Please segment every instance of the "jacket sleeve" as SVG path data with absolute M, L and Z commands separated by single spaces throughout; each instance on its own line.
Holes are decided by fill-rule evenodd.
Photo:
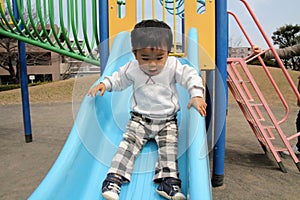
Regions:
M 291 58 L 295 56 L 300 56 L 300 44 L 295 44 L 297 45 L 289 46 L 284 48 L 276 49 L 276 51 L 280 58 Z M 267 51 L 264 56 L 265 59 L 273 59 L 274 57 L 273 53 L 271 52 L 273 51 Z
M 201 76 L 198 75 L 197 71 L 193 68 L 187 65 L 183 65 L 178 62 L 180 61 L 177 61 L 176 65 L 175 69 L 176 68 L 175 78 L 177 83 L 178 83 L 182 86 L 187 89 L 191 97 L 200 96 L 198 97 L 203 97 L 204 95 L 205 88 L 203 85 L 203 84 Z
M 119 70 L 113 73 L 112 76 L 106 76 L 103 81 L 100 81 L 105 84 L 106 88 L 106 90 L 110 92 L 113 91 L 120 91 L 125 89 L 134 83 L 128 77 L 127 71 L 130 66 L 130 63 L 127 64 L 119 69 Z

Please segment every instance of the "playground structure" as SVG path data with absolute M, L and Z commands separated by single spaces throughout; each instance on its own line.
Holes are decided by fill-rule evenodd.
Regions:
M 33 0 L 22 1 L 15 0 L 12 5 L 10 0 L 1 0 L 1 11 L 0 34 L 9 37 L 60 53 L 96 65 L 100 65 L 104 74 L 108 74 L 123 63 L 131 59 L 129 44 L 125 45 L 124 49 L 119 50 L 117 46 L 123 46 L 126 40 L 117 38 L 127 37 L 125 33 L 117 36 L 121 32 L 131 30 L 134 24 L 139 20 L 135 11 L 141 10 L 141 19 L 148 18 L 160 18 L 168 23 L 168 16 L 172 16 L 174 32 L 174 55 L 184 57 L 181 61 L 190 63 L 194 66 L 199 66 L 204 71 L 208 89 L 207 100 L 209 107 L 209 114 L 206 120 L 207 127 L 208 146 L 215 143 L 213 155 L 212 186 L 219 186 L 223 184 L 224 173 L 225 123 L 227 103 L 226 70 L 228 27 L 226 7 L 227 2 L 222 0 L 211 1 L 191 1 L 187 3 L 182 0 L 170 1 L 160 0 L 162 16 L 156 15 L 157 8 L 152 0 L 150 16 L 145 10 L 146 1 L 141 1 L 141 9 L 135 0 L 126 0 L 124 6 L 118 1 L 99 1 L 95 0 L 88 2 L 84 0 L 66 1 L 61 0 L 57 1 L 50 0 L 44 1 L 36 0 L 36 19 L 30 10 Z M 99 198 L 99 187 L 107 165 L 100 162 L 110 157 L 100 158 L 91 155 L 101 155 L 99 145 L 104 149 L 108 143 L 104 140 L 101 144 L 92 143 L 98 141 L 93 135 L 94 141 L 90 141 L 92 148 L 87 148 L 84 139 L 88 139 L 89 135 L 80 135 L 87 132 L 103 131 L 99 138 L 111 137 L 102 129 L 107 129 L 107 125 L 94 128 L 89 127 L 85 117 L 98 125 L 98 121 L 104 122 L 103 113 L 111 113 L 106 116 L 113 118 L 116 114 L 106 104 L 100 108 L 108 108 L 108 110 L 102 111 L 94 105 L 101 103 L 96 99 L 94 103 L 85 98 L 78 115 L 83 117 L 76 118 L 73 129 L 62 153 L 45 179 L 30 199 L 38 199 L 43 195 L 49 196 L 57 194 L 62 200 L 68 194 L 73 193 L 74 197 L 92 197 Z M 207 148 L 205 143 L 206 139 L 194 137 L 196 144 L 190 146 L 188 151 L 184 152 L 180 159 L 189 164 L 180 165 L 180 171 L 183 176 L 184 183 L 183 190 L 193 199 L 197 199 L 197 192 L 203 193 L 203 199 L 211 199 L 211 192 L 208 159 L 208 154 L 200 158 L 195 158 L 196 162 L 191 162 L 191 157 L 198 156 L 203 149 Z M 190 116 L 194 120 L 182 121 L 181 129 L 192 127 L 193 134 L 201 136 L 207 131 L 203 129 L 205 122 L 192 112 L 182 111 L 182 116 Z M 283 172 L 284 168 L 277 153 L 284 149 L 274 150 L 265 133 L 263 132 L 255 132 L 265 151 L 269 147 Z M 122 199 L 126 199 L 126 195 L 130 195 L 135 187 L 145 182 L 151 183 L 151 174 L 144 175 L 137 174 L 135 180 L 121 193 L 125 193 Z M 183 37 L 183 44 L 187 44 L 188 50 L 182 54 L 176 52 L 177 34 L 186 35 L 190 33 L 188 37 Z M 228 69 L 229 77 L 228 82 L 231 89 L 239 85 L 241 81 L 231 80 L 235 77 Z M 293 156 L 288 142 L 284 138 L 284 142 L 299 170 L 299 161 Z M 151 144 L 142 152 L 147 155 L 151 153 L 155 147 Z M 228 59 L 228 64 L 243 63 L 243 60 L 234 60 Z M 152 191 L 154 186 L 150 184 L 142 185 L 148 191 Z M 77 39 L 81 34 L 85 42 L 80 45 Z M 56 9 L 59 13 L 59 20 L 54 19 Z M 198 47 L 188 47 L 198 40 Z M 183 20 L 179 30 L 176 21 Z M 50 25 L 51 31 L 46 31 L 47 21 Z M 54 26 L 58 21 L 61 27 L 57 30 Z M 109 138 L 116 145 L 118 138 Z M 233 93 L 241 94 L 241 90 L 232 90 Z M 151 163 L 153 156 L 144 158 Z M 23 83 L 22 91 L 26 90 L 27 84 Z M 74 43 L 69 42 L 69 37 L 74 37 Z M 91 12 L 86 13 L 87 7 L 92 7 Z M 126 14 L 122 16 L 121 8 L 125 9 Z M 105 71 L 103 66 L 113 66 Z M 22 17 L 28 12 L 28 20 Z M 99 47 L 100 51 L 95 53 L 94 49 Z M 8 9 L 9 17 L 3 12 Z M 148 199 L 158 199 L 157 195 Z M 126 93 L 125 96 L 117 99 L 127 99 Z M 76 160 L 77 155 L 81 155 L 80 159 Z M 276 53 L 271 44 L 270 49 Z M 289 140 L 298 136 L 294 134 Z M 191 55 L 191 51 L 199 52 Z M 194 124 L 186 125 L 195 120 Z M 111 38 L 116 38 L 113 44 Z M 64 180 L 69 173 L 69 179 Z M 293 88 L 298 97 L 299 93 Z M 90 26 L 92 32 L 87 31 Z M 80 185 L 73 184 L 80 181 Z M 118 107 L 127 107 L 122 104 Z M 247 6 L 246 1 L 241 1 Z M 124 113 L 120 116 L 127 117 Z M 29 104 L 24 106 L 29 108 Z M 78 194 L 73 192 L 78 190 Z
M 3 11 L 1 12 L 2 20 L 1 18 L 2 25 L 0 31 L 1 34 L 7 37 L 12 37 L 21 41 L 24 41 L 47 49 L 65 54 L 71 57 L 93 63 L 97 61 L 98 55 L 89 57 L 91 53 L 88 49 L 88 56 L 85 55 L 83 49 L 88 47 L 80 46 L 76 40 L 76 38 L 72 44 L 68 42 L 68 38 L 72 32 L 73 36 L 79 36 L 79 29 L 78 24 L 85 23 L 77 21 L 79 12 L 73 11 L 80 7 L 85 8 L 87 7 L 86 1 L 72 1 L 58 1 L 60 2 L 48 1 L 47 3 L 38 1 L 39 5 L 35 7 L 38 18 L 34 19 L 28 8 L 30 8 L 32 1 L 28 0 L 25 4 L 23 1 L 13 1 L 12 5 L 6 1 L 4 8 L 8 9 L 9 16 L 7 20 Z M 84 128 L 90 128 L 89 123 L 82 126 L 80 120 L 76 120 L 74 127 L 67 142 L 56 163 L 49 172 L 45 179 L 31 197 L 33 199 L 40 199 L 40 195 L 44 197 L 45 192 L 48 191 L 49 198 L 54 197 L 50 195 L 58 195 L 58 198 L 63 198 L 68 194 L 70 190 L 79 187 L 76 183 L 85 182 L 90 179 L 86 186 L 87 187 L 91 184 L 95 184 L 94 187 L 99 187 L 99 180 L 103 179 L 103 177 L 96 178 L 95 174 L 104 175 L 103 170 L 107 171 L 107 163 L 99 166 L 102 163 L 96 158 L 86 162 L 89 156 L 86 155 L 86 152 L 90 153 L 88 148 L 77 133 Z M 188 136 L 188 130 L 197 135 L 188 148 L 179 159 L 187 160 L 188 162 L 183 161 L 180 171 L 183 177 L 183 189 L 191 199 L 196 199 L 199 191 L 197 187 L 201 185 L 201 193 L 204 199 L 211 199 L 211 187 L 208 160 L 208 155 L 206 143 L 205 130 L 205 122 L 202 120 L 197 120 L 199 117 L 192 113 L 195 111 L 191 111 L 192 119 L 185 122 L 190 117 L 183 117 L 184 121 L 181 122 L 181 130 L 186 130 L 184 135 Z M 100 45 L 99 43 L 101 53 L 99 56 L 101 64 L 101 67 L 109 66 L 109 62 L 107 65 L 101 62 L 106 62 L 108 55 L 104 55 L 110 50 L 110 59 L 112 59 L 114 52 L 117 51 L 117 47 L 113 47 L 109 48 L 112 43 L 109 39 L 114 36 L 106 35 L 109 29 L 107 17 L 111 15 L 110 12 L 114 12 L 116 16 L 119 11 L 112 9 L 106 1 L 99 1 L 99 5 L 94 0 L 96 7 L 99 6 L 99 15 L 93 11 L 92 19 L 99 19 Z M 195 41 L 189 43 L 187 49 L 191 49 L 190 53 L 183 55 L 188 58 L 181 61 L 183 62 L 187 62 L 196 66 L 200 66 L 199 57 L 203 53 L 192 53 L 198 51 L 198 44 L 201 44 L 201 40 L 198 41 L 198 31 L 191 27 L 186 29 L 190 33 L 189 37 L 183 37 L 185 41 Z M 59 10 L 60 15 L 59 22 L 62 24 L 70 24 L 71 31 L 64 28 L 55 29 L 53 14 L 53 10 Z M 89 195 L 94 196 L 99 194 L 98 190 L 94 188 L 93 192 L 90 191 L 93 187 L 88 188 L 74 189 L 79 192 L 74 193 L 74 197 L 84 196 Z M 154 191 L 153 186 L 149 178 L 149 174 L 139 175 L 137 180 L 133 180 L 130 185 L 129 192 L 130 188 L 145 182 L 145 180 L 149 180 L 149 186 L 153 188 L 148 191 Z M 206 13 L 214 13 L 215 7 L 214 2 L 210 2 L 209 6 L 206 5 L 206 9 L 203 15 L 208 17 L 212 21 L 214 21 L 214 15 Z M 82 177 L 82 171 L 87 171 L 92 166 L 98 166 L 94 168 L 102 171 L 101 173 L 89 171 L 90 175 Z M 88 166 L 80 166 L 82 160 L 78 159 L 80 154 L 85 154 L 82 158 Z M 49 19 L 51 30 L 49 31 L 45 30 L 47 18 Z M 126 1 L 127 9 L 129 9 L 131 5 L 137 3 L 133 1 Z M 210 48 L 207 45 L 207 49 L 213 49 L 215 44 L 214 39 L 210 42 Z M 64 9 L 65 3 L 67 4 L 67 18 L 64 17 Z M 214 36 L 215 31 L 212 29 L 214 31 L 205 33 L 209 37 Z M 124 188 L 123 191 L 124 195 L 131 195 L 134 193 L 127 192 Z M 191 12 L 197 13 L 197 3 Z M 29 20 L 26 20 L 22 18 L 28 12 Z M 79 155 L 74 158 L 71 152 L 77 152 Z M 146 195 L 150 195 L 149 199 L 160 199 L 156 196 L 151 198 L 152 193 Z M 215 52 L 211 50 L 211 54 L 207 57 L 214 57 Z M 84 28 L 88 25 L 82 25 L 83 32 L 89 32 Z M 89 36 L 86 35 L 84 44 L 89 44 L 87 40 Z M 171 3 L 168 1 L 161 1 L 162 5 Z M 67 175 L 72 171 L 78 172 L 71 176 Z M 176 10 L 174 9 L 174 22 L 176 22 Z M 69 159 L 66 159 L 65 151 L 72 155 L 68 155 Z M 69 47 L 78 49 L 68 52 Z M 135 19 L 129 23 L 134 24 L 139 19 Z M 154 153 L 156 147 L 150 144 L 150 149 L 154 149 Z M 210 64 L 210 69 L 214 69 L 215 64 Z M 122 31 L 130 30 L 133 26 L 127 26 L 128 28 Z M 204 47 L 208 41 L 202 39 Z M 123 42 L 117 42 L 117 46 L 122 46 Z M 86 107 L 86 101 L 84 101 L 81 107 Z M 66 184 L 66 177 L 68 181 L 72 182 L 72 184 Z M 133 198 L 132 196 L 125 196 L 124 199 Z M 102 70 L 103 75 L 104 74 L 108 73 L 107 70 Z M 101 147 L 103 152 L 104 147 L 98 144 L 98 148 Z M 82 8 L 82 15 L 87 15 Z M 208 69 L 209 64 L 202 65 Z M 129 59 L 131 55 L 127 55 L 125 59 Z M 77 140 L 75 144 L 68 141 L 72 141 Z M 118 57 L 116 63 L 121 62 Z M 32 26 L 41 28 L 32 29 Z M 127 20 L 127 14 L 123 19 Z M 184 93 L 182 98 L 184 99 L 186 95 Z M 174 5 L 178 2 L 181 2 L 175 0 Z M 96 33 L 98 28 L 92 32 Z M 81 112 L 79 111 L 78 118 L 79 118 Z M 94 116 L 91 110 L 90 115 Z M 15 17 L 15 13 L 20 14 Z M 125 24 L 125 22 L 120 22 L 120 24 Z M 214 24 L 209 26 L 214 28 Z M 110 118 L 108 113 L 106 118 Z M 78 143 L 78 138 L 82 142 Z M 82 170 L 77 171 L 78 167 Z M 183 116 L 184 111 L 183 110 L 181 116 Z M 93 24 L 97 24 L 92 20 Z M 178 33 L 174 32 L 174 36 Z M 127 45 L 127 49 L 131 49 Z M 87 60 L 83 58 L 87 56 Z M 226 61 L 226 57 L 224 57 L 224 61 Z M 101 128 L 105 128 L 100 124 Z M 226 11 L 225 6 L 223 11 Z M 120 66 L 119 64 L 113 67 Z M 85 170 L 81 167 L 86 167 Z M 221 177 L 224 172 L 221 172 Z M 207 11 L 209 7 L 210 12 Z M 103 119 L 98 120 L 102 122 Z M 78 165 L 74 163 L 79 162 Z M 47 14 L 49 11 L 49 17 Z M 64 22 L 64 19 L 68 21 Z M 63 37 L 63 43 L 61 40 Z M 212 59 L 206 59 L 209 61 Z M 25 88 L 27 85 L 25 82 Z M 22 96 L 26 98 L 26 95 Z M 111 107 L 106 105 L 105 107 Z M 208 178 L 202 178 L 206 176 Z M 140 198 L 136 196 L 138 200 Z M 38 11 L 40 9 L 43 11 Z M 223 148 L 218 148 L 222 150 Z M 195 159 L 190 158 L 195 157 Z

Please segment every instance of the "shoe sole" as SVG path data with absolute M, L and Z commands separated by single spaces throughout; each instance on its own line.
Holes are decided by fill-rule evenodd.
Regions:
M 116 194 L 115 193 L 107 191 L 108 192 L 102 193 L 102 196 L 107 200 L 119 200 L 119 197 L 111 197 Z
M 167 194 L 166 192 L 162 191 L 156 190 L 157 193 L 162 196 L 166 198 L 166 199 L 173 200 L 186 200 L 186 198 L 182 196 L 176 196 L 172 197 Z
M 290 156 L 290 155 L 289 151 L 282 151 L 283 154 L 286 155 Z M 295 155 L 300 155 L 300 152 L 294 152 Z

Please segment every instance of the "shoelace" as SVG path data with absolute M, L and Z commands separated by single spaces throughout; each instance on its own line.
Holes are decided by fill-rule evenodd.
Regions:
M 108 188 L 109 189 L 117 193 L 118 195 L 120 192 L 120 187 L 115 183 L 109 183 Z
M 181 190 L 179 186 L 177 185 L 172 185 L 173 190 L 179 192 L 181 192 Z

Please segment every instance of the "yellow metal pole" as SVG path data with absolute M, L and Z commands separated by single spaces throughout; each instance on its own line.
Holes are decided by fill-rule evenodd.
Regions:
M 0 0 L 1 8 L 4 12 L 4 0 Z
M 215 1 L 206 1 L 205 8 L 205 12 L 201 14 L 197 13 L 197 1 L 189 1 L 189 3 L 185 3 L 184 6 L 185 11 L 184 14 L 185 23 L 184 25 L 185 29 L 185 33 L 188 33 L 189 29 L 193 27 L 197 29 L 198 35 L 198 42 L 202 50 L 199 51 L 200 59 L 201 60 L 200 65 L 201 69 L 208 70 L 215 69 Z
M 164 0 L 163 1 L 163 9 L 162 7 L 163 11 L 163 20 L 165 23 L 166 19 L 166 7 L 165 9 L 166 5 L 166 1 Z
M 146 19 L 145 18 L 145 0 L 142 0 L 142 20 Z
M 155 0 L 152 0 L 152 19 L 155 19 Z
M 177 29 L 176 25 L 177 27 L 176 20 L 176 12 L 177 14 L 176 7 L 176 1 L 174 0 L 173 7 L 174 5 L 173 12 L 173 19 L 174 33 L 174 39 L 173 37 L 174 43 L 174 53 L 175 55 L 177 51 L 176 48 L 177 48 L 176 43 L 176 39 L 177 35 L 176 33 Z

